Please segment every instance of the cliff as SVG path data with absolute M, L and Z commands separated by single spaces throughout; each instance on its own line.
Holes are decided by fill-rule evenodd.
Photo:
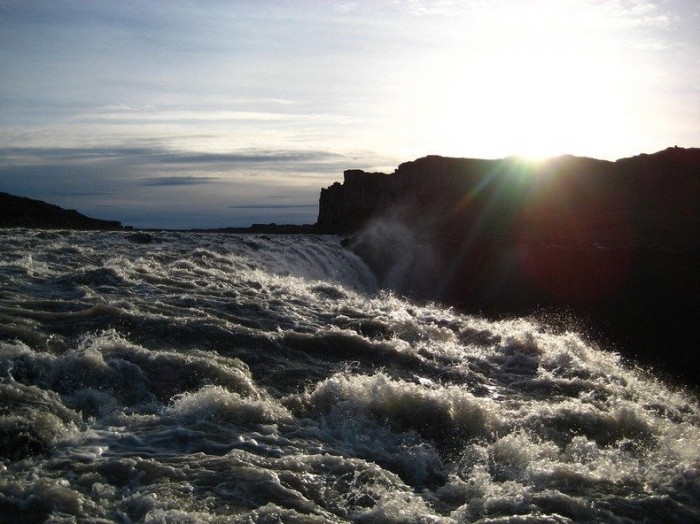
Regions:
M 465 311 L 497 316 L 538 314 L 552 321 L 566 313 L 588 327 L 589 334 L 618 344 L 627 355 L 654 364 L 693 383 L 698 379 L 688 371 L 700 365 L 700 328 L 697 321 L 700 304 L 700 149 L 670 148 L 654 154 L 645 154 L 612 162 L 568 155 L 534 163 L 513 157 L 497 160 L 464 159 L 430 156 L 402 164 L 391 174 L 346 171 L 343 185 L 337 183 L 321 192 L 318 230 L 350 235 L 346 245 L 366 261 L 383 285 L 415 298 L 441 301 Z
M 26 228 L 55 229 L 113 230 L 123 229 L 119 221 L 108 221 L 91 218 L 81 214 L 74 210 L 68 210 L 42 201 L 11 195 L 0 191 L 0 228 L 7 228 L 21 227 Z
M 499 160 L 464 159 L 430 156 L 401 164 L 391 175 L 353 170 L 344 171 L 344 184 L 336 183 L 321 191 L 317 226 L 327 231 L 337 233 L 355 232 L 371 220 L 406 211 L 404 218 L 419 227 L 429 218 L 431 233 L 444 233 L 446 227 L 454 227 L 454 232 L 473 230 L 479 220 L 479 234 L 510 234 L 534 227 L 533 221 L 561 214 L 603 218 L 615 215 L 621 219 L 631 222 L 639 221 L 646 226 L 658 218 L 672 220 L 700 217 L 697 205 L 700 194 L 700 149 L 670 148 L 652 155 L 642 155 L 613 162 L 570 156 L 564 156 L 540 162 L 530 162 L 513 157 Z

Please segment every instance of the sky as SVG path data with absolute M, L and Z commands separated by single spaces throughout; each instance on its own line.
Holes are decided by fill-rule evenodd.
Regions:
M 700 0 L 423 0 L 351 1 L 37 0 L 0 0 L 0 191 L 41 199 L 99 218 L 117 220 L 136 227 L 173 228 L 243 226 L 253 223 L 313 223 L 317 219 L 319 190 L 341 179 L 344 169 L 393 171 L 398 164 L 430 154 L 461 157 L 500 158 L 515 154 L 535 157 L 570 154 L 613 160 L 675 146 L 700 147 Z

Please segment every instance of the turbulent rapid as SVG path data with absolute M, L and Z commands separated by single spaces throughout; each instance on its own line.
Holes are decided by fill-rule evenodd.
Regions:
M 597 348 L 574 331 L 554 330 L 531 319 L 489 321 L 429 304 L 417 304 L 380 289 L 362 261 L 341 247 L 338 237 L 157 233 L 149 243 L 133 233 L 0 230 L 0 516 L 2 522 L 320 522 L 407 523 L 500 522 L 700 522 L 700 411 L 696 397 L 667 387 L 646 372 L 623 365 L 618 354 Z

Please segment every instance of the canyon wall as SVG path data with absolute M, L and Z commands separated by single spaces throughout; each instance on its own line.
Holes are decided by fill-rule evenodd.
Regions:
M 700 270 L 700 149 L 671 148 L 653 154 L 612 161 L 566 156 L 538 162 L 512 158 L 497 160 L 462 159 L 431 156 L 402 164 L 391 174 L 346 170 L 343 184 L 337 183 L 321 192 L 318 231 L 348 235 L 346 246 L 364 259 L 384 286 L 417 299 L 434 300 L 471 312 L 501 317 L 535 314 L 555 323 L 557 318 L 572 317 L 592 336 L 619 344 L 626 354 L 661 367 L 692 382 L 700 359 Z
M 653 234 L 654 222 L 668 221 L 673 224 L 700 216 L 697 205 L 700 197 L 700 149 L 670 148 L 655 154 L 642 155 L 613 162 L 580 157 L 564 156 L 539 162 L 522 160 L 514 157 L 498 160 L 465 159 L 430 156 L 401 164 L 392 174 L 370 173 L 359 170 L 345 170 L 343 184 L 337 183 L 321 191 L 317 226 L 328 233 L 354 233 L 370 220 L 406 212 L 404 218 L 419 227 L 423 224 L 434 234 L 475 232 L 492 235 L 529 233 L 545 234 L 531 230 L 537 220 L 551 220 L 555 217 L 585 216 L 594 221 L 611 217 L 652 230 L 641 229 L 640 234 Z M 597 234 L 604 235 L 604 222 Z

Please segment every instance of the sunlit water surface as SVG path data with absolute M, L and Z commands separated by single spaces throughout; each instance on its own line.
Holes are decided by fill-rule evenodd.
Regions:
M 554 332 L 528 319 L 493 322 L 435 306 L 415 304 L 379 290 L 367 268 L 334 237 L 160 233 L 148 244 L 135 243 L 128 233 L 5 231 L 0 231 L 0 518 L 8 522 L 507 522 L 689 522 L 700 521 L 700 421 L 698 403 L 690 394 L 671 390 L 641 371 L 624 368 L 618 355 L 592 346 L 575 332 Z

